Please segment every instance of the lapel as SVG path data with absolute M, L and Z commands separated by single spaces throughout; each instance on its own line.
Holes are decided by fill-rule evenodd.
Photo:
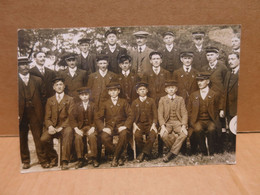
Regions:
M 31 97 L 33 97 L 35 90 L 36 86 L 35 85 L 35 81 L 33 81 L 32 75 L 30 75 L 28 85 L 30 88 Z
M 164 106 L 166 110 L 165 113 L 170 114 L 170 106 L 169 106 L 171 102 L 169 101 L 172 101 L 168 98 L 167 94 L 165 97 L 164 95 L 164 101 L 165 105 L 164 103 L 165 106 Z
M 23 81 L 20 77 L 18 74 L 19 80 L 18 79 L 19 83 L 19 93 L 23 98 L 25 94 L 24 95 L 24 90 L 21 89 L 23 89 L 23 85 L 25 85 Z
M 206 98 L 208 99 L 208 109 L 210 104 L 211 105 L 213 101 L 214 94 L 213 94 L 212 90 L 209 90 L 209 91 Z
M 113 77 L 112 76 L 111 72 L 109 71 L 108 71 L 104 78 L 105 79 L 105 83 L 106 85 L 110 83 Z M 103 77 L 100 75 L 99 73 L 100 77 Z
M 82 122 L 84 119 L 84 107 L 82 101 L 79 105 L 79 117 Z M 88 110 L 88 109 L 87 108 L 87 110 Z
M 30 72 L 34 75 L 39 77 L 43 79 L 44 77 L 36 66 L 32 68 Z M 46 67 L 45 69 L 45 75 L 46 73 Z
M 229 91 L 231 91 L 231 90 L 238 81 L 238 77 L 239 71 L 234 75 L 235 77 L 235 78 L 232 83 L 231 81 L 230 83 L 231 79 L 230 80 L 232 73 L 228 73 L 230 74 L 229 79 L 229 83 L 230 87 L 228 87 Z
M 59 112 L 63 111 L 62 110 L 65 106 L 68 101 L 68 99 L 67 95 L 64 94 L 64 96 L 60 103 L 58 104 L 60 104 L 59 107 Z M 56 99 L 56 95 L 55 98 Z M 56 101 L 57 101 L 58 100 L 56 100 Z

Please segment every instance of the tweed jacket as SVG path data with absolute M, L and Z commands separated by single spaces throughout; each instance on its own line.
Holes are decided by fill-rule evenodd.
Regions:
M 170 101 L 171 101 L 168 97 L 168 95 L 167 95 L 163 97 L 162 96 L 159 102 L 158 113 L 158 118 L 160 126 L 165 125 L 169 119 L 170 117 Z M 187 126 L 188 124 L 188 115 L 184 100 L 182 97 L 176 95 L 175 100 L 176 98 L 177 106 L 176 113 L 177 117 L 181 123 L 183 125 Z

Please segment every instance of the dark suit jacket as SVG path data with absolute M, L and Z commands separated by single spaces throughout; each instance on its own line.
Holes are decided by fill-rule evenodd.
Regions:
M 158 105 L 159 100 L 162 96 L 166 95 L 165 88 L 165 81 L 170 79 L 171 76 L 169 71 L 165 70 L 166 69 L 161 68 L 159 73 L 157 76 L 152 69 L 147 72 L 144 76 L 143 80 L 145 81 L 149 84 L 148 89 L 148 96 L 154 99 L 157 105 Z
M 160 126 L 165 125 L 169 119 L 170 117 L 170 106 L 169 106 L 171 102 L 169 101 L 171 101 L 168 97 L 168 95 L 162 97 L 159 102 L 158 113 L 158 118 Z M 182 97 L 176 95 L 177 106 L 176 113 L 177 117 L 182 124 L 183 125 L 187 126 L 188 124 L 188 115 L 184 100 Z
M 131 107 L 132 111 L 134 115 L 134 121 L 136 124 L 139 123 L 139 120 L 141 112 L 144 111 L 148 117 L 147 117 L 149 120 L 149 124 L 152 125 L 152 123 L 158 124 L 157 123 L 158 117 L 157 112 L 157 108 L 155 102 L 152 98 L 146 97 L 148 98 L 144 101 L 145 105 L 144 110 L 141 110 L 140 106 L 141 102 L 139 98 L 135 99 L 132 104 Z
M 138 96 L 135 88 L 136 84 L 139 80 L 139 79 L 136 73 L 130 72 L 130 73 L 126 78 L 121 72 L 118 76 L 118 80 L 121 86 L 121 88 L 120 97 L 125 99 L 127 100 L 129 104 L 131 104 L 133 100 L 137 98 Z
M 87 62 L 85 65 L 83 62 L 83 58 L 85 58 L 81 55 L 83 54 L 81 54 L 76 57 L 77 65 L 78 68 L 84 70 L 86 70 L 88 75 L 96 71 L 97 70 L 96 67 L 96 55 L 89 52 L 89 53 L 86 60 Z
M 153 50 L 150 48 L 146 46 L 145 50 L 141 53 L 138 52 L 136 47 L 134 50 L 132 50 L 129 52 L 131 57 L 132 57 L 132 68 L 134 71 L 134 72 L 138 73 L 138 74 L 141 78 L 143 75 L 144 74 L 148 72 L 148 70 L 151 70 L 151 66 L 150 62 L 149 55 Z M 141 67 L 140 70 L 142 72 L 139 72 L 139 67 Z
M 223 94 L 224 90 L 224 82 L 227 71 L 228 71 L 226 66 L 220 61 L 218 61 L 216 65 L 216 68 L 212 70 L 208 64 L 202 68 L 202 71 L 205 71 L 211 73 L 210 80 L 210 88 L 214 91 L 220 94 Z
M 28 86 L 30 89 L 32 105 L 34 106 L 35 110 L 35 112 L 40 123 L 44 122 L 43 121 L 43 103 L 42 101 L 45 97 L 45 92 L 42 81 L 40 78 L 32 75 L 30 75 Z M 19 76 L 18 80 L 19 96 L 19 119 L 20 123 L 23 117 L 25 106 L 25 96 L 23 88 L 25 85 L 21 78 Z
M 118 74 L 121 70 L 119 66 L 118 60 L 120 56 L 124 54 L 124 55 L 127 54 L 127 50 L 126 49 L 121 47 L 118 45 L 116 45 L 116 48 L 114 52 L 112 53 L 110 49 L 109 50 L 109 46 L 107 46 L 100 52 L 103 54 L 108 55 L 109 59 L 109 63 L 108 70 Z
M 220 126 L 219 119 L 220 104 L 219 100 L 219 96 L 212 90 L 210 88 L 208 94 L 206 98 L 208 98 L 208 112 L 210 116 L 213 121 L 218 127 Z M 194 124 L 198 121 L 199 114 L 200 96 L 200 92 L 199 90 L 193 93 L 192 93 L 189 99 L 188 108 L 190 123 L 193 128 Z
M 118 79 L 116 74 L 112 72 L 108 71 L 105 77 L 104 78 L 100 75 L 99 71 L 96 72 L 89 75 L 88 83 L 88 87 L 91 88 L 91 97 L 94 101 L 95 102 L 95 106 L 99 107 L 100 103 L 106 100 L 111 96 L 108 95 L 108 91 L 106 87 L 109 83 L 113 81 L 117 81 Z M 102 86 L 103 80 L 105 85 L 103 89 L 102 90 Z
M 72 77 L 70 73 L 68 67 L 66 70 L 62 71 L 59 72 L 60 76 L 65 79 L 65 84 L 66 88 L 65 89 L 65 93 L 69 95 L 69 96 L 76 97 L 78 96 L 77 91 L 76 91 L 78 88 L 86 86 L 87 82 L 87 72 L 85 70 L 77 69 L 74 76 Z
M 83 127 L 85 118 L 84 117 L 84 107 L 82 102 L 78 102 L 73 108 L 72 112 L 71 112 L 69 117 L 70 121 L 70 126 L 74 129 L 75 127 L 79 127 L 77 128 L 82 129 Z M 94 105 L 92 102 L 89 102 L 87 109 L 87 119 L 91 127 L 94 127 L 94 116 L 95 112 Z
M 48 98 L 54 95 L 55 93 L 54 89 L 53 91 L 53 87 L 52 80 L 56 77 L 56 73 L 53 71 L 45 67 L 45 72 L 44 76 L 40 73 L 39 69 L 35 66 L 36 67 L 31 68 L 29 72 L 30 72 L 30 74 L 41 78 L 46 89 L 46 97 L 44 105 L 46 103 L 47 99 Z
M 49 126 L 58 127 L 62 127 L 64 128 L 70 126 L 69 123 L 69 116 L 72 111 L 73 107 L 73 98 L 65 94 L 59 105 L 56 99 L 56 97 L 55 95 L 51 97 L 47 100 L 45 118 L 45 123 L 46 129 L 44 130 L 47 130 Z
M 224 86 L 225 90 L 223 96 L 222 109 L 224 110 L 225 114 L 229 114 L 232 118 L 233 117 L 236 115 L 237 115 L 237 106 L 238 88 L 238 80 L 239 70 L 236 74 L 232 75 L 233 74 L 229 71 L 228 71 L 225 79 Z M 230 80 L 231 75 L 234 76 L 234 79 Z
M 187 106 L 189 96 L 195 91 L 199 90 L 196 78 L 197 74 L 197 70 L 196 70 L 193 68 L 191 68 L 191 71 L 187 74 L 184 70 L 182 66 L 180 69 L 176 70 L 173 74 L 173 79 L 177 81 L 178 83 L 178 88 L 177 95 L 178 95 L 184 98 L 186 104 Z
M 192 44 L 192 46 L 188 49 L 194 52 L 193 63 L 192 62 L 192 67 L 198 71 L 202 71 L 202 67 L 207 65 L 208 61 L 206 57 L 206 51 L 203 45 L 202 48 L 201 52 L 199 52 L 195 45 L 196 44 Z
M 118 98 L 117 104 L 115 105 L 113 104 L 111 99 L 109 99 L 101 104 L 101 107 L 97 115 L 96 122 L 99 131 L 101 131 L 106 127 L 110 128 L 113 132 L 113 130 L 117 132 L 117 130 L 115 130 L 121 126 L 126 126 L 129 132 L 131 128 L 134 118 L 133 113 L 130 107 L 130 106 L 125 99 Z

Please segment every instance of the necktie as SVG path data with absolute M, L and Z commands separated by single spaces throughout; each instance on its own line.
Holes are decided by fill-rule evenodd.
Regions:
M 127 73 L 125 71 L 124 76 L 127 77 Z
M 171 97 L 171 101 L 175 100 L 173 99 L 175 98 Z
M 142 53 L 142 49 L 143 48 L 139 47 L 139 52 Z
M 157 67 L 156 69 L 154 69 L 156 75 L 160 74 L 159 73 L 159 71 Z
M 61 99 L 61 97 L 59 93 L 57 99 L 58 103 L 60 103 Z
M 190 68 L 186 68 L 186 73 L 188 73 L 189 69 Z
M 44 69 L 43 66 L 40 70 L 41 74 L 44 75 Z
M 26 78 L 25 76 L 23 80 L 26 86 L 28 85 L 28 81 L 29 81 L 27 77 Z

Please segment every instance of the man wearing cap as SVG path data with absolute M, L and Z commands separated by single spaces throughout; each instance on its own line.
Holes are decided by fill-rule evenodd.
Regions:
M 195 31 L 193 32 L 192 33 L 192 37 L 193 43 L 190 48 L 189 50 L 190 50 L 194 53 L 193 62 L 193 68 L 194 68 L 199 71 L 203 70 L 202 69 L 202 66 L 206 65 L 208 61 L 207 62 L 206 53 L 205 47 L 203 43 L 204 43 L 205 32 L 201 31 Z
M 162 48 L 158 49 L 162 54 L 163 55 L 162 62 L 162 67 L 167 70 L 172 74 L 173 72 L 181 67 L 181 63 L 179 57 L 179 50 L 174 42 L 175 38 L 175 34 L 173 32 L 169 31 L 163 33 L 163 40 L 165 44 Z
M 94 105 L 91 101 L 90 103 L 90 97 L 91 91 L 90 89 L 86 87 L 82 87 L 77 90 L 79 97 L 81 101 L 76 104 L 73 108 L 72 112 L 70 114 L 70 124 L 71 126 L 74 130 L 75 145 L 75 149 L 77 154 L 78 162 L 75 166 L 76 170 L 78 168 L 82 168 L 85 164 L 84 155 L 84 151 L 86 151 L 86 148 L 84 148 L 84 140 L 85 138 L 85 143 L 89 143 L 89 148 L 87 148 L 87 154 L 86 156 L 88 160 L 92 160 L 94 168 L 99 166 L 99 163 L 97 161 L 97 131 L 94 122 L 94 116 L 95 112 Z
M 53 81 L 53 88 L 56 92 L 54 96 L 51 97 L 47 100 L 45 118 L 45 128 L 43 133 L 41 137 L 41 141 L 43 144 L 45 151 L 50 162 L 50 167 L 57 166 L 58 156 L 56 152 L 53 147 L 53 138 L 57 137 L 61 137 L 62 143 L 62 154 L 61 158 L 62 162 L 62 166 L 61 169 L 64 170 L 69 169 L 68 164 L 70 159 L 73 137 L 73 131 L 69 123 L 69 116 L 72 111 L 73 105 L 74 103 L 73 98 L 65 94 L 64 91 L 65 88 L 64 79 L 60 77 L 56 77 Z
M 229 124 L 232 118 L 237 115 L 237 107 L 238 87 L 238 81 L 240 65 L 239 53 L 233 52 L 228 55 L 229 66 L 231 70 L 227 72 L 227 74 L 225 78 L 224 85 L 225 90 L 223 96 L 222 104 L 222 108 L 220 114 L 220 118 L 226 117 L 227 119 L 228 124 Z M 232 146 L 231 150 L 235 151 L 235 135 L 231 134 L 230 135 Z
M 209 150 L 209 155 L 213 155 L 215 151 L 216 137 L 216 132 L 219 131 L 221 126 L 219 120 L 219 113 L 220 109 L 219 100 L 219 96 L 213 90 L 209 88 L 210 78 L 210 73 L 206 72 L 202 72 L 197 74 L 197 81 L 199 90 L 191 94 L 188 105 L 188 109 L 190 121 L 189 120 L 190 124 L 193 129 L 193 135 L 199 144 L 200 150 L 203 155 L 208 155 Z M 207 137 L 208 151 L 206 146 L 205 137 Z M 194 147 L 193 150 L 197 150 Z
M 159 100 L 162 96 L 166 95 L 164 88 L 165 81 L 170 79 L 171 77 L 170 72 L 166 70 L 161 67 L 162 61 L 162 55 L 160 52 L 154 51 L 149 54 L 150 62 L 152 68 L 145 73 L 143 79 L 143 80 L 149 84 L 148 88 L 149 92 L 149 96 L 155 100 L 156 104 L 157 106 L 159 101 Z
M 224 90 L 224 82 L 227 71 L 227 67 L 222 62 L 218 60 L 219 54 L 219 49 L 215 47 L 207 47 L 206 50 L 206 55 L 208 62 L 202 69 L 204 72 L 208 72 L 210 75 L 210 88 L 214 91 L 219 95 L 223 94 Z
M 97 56 L 97 61 L 98 71 L 97 71 L 94 73 L 90 74 L 88 82 L 88 86 L 91 90 L 92 94 L 92 99 L 93 99 L 97 110 L 98 110 L 101 102 L 103 102 L 109 98 L 108 92 L 106 86 L 113 81 L 117 81 L 117 79 L 118 79 L 116 74 L 112 72 L 107 69 L 108 67 L 109 59 L 107 55 L 104 55 L 102 54 Z
M 35 66 L 29 70 L 30 74 L 41 78 L 46 89 L 46 97 L 43 101 L 44 107 L 48 98 L 54 95 L 55 92 L 52 87 L 52 80 L 56 77 L 56 73 L 53 71 L 45 67 L 44 66 L 46 60 L 46 56 L 44 52 L 39 51 L 34 54 L 35 62 Z
M 118 96 L 120 92 L 120 84 L 117 82 L 112 82 L 107 85 L 108 93 L 110 97 L 109 99 L 102 103 L 96 118 L 96 124 L 100 133 L 102 143 L 105 145 L 106 151 L 114 156 L 111 166 L 115 167 L 119 165 L 122 166 L 124 163 L 122 159 L 121 155 L 126 148 L 128 141 L 129 136 L 133 121 L 133 115 L 132 111 L 128 102 L 124 99 L 119 98 Z M 119 140 L 116 146 L 114 148 L 113 141 L 113 135 L 119 135 Z
M 118 62 L 119 57 L 122 55 L 126 55 L 127 54 L 127 50 L 124 48 L 120 47 L 117 43 L 117 32 L 115 29 L 111 29 L 107 31 L 106 30 L 105 36 L 107 41 L 107 45 L 101 52 L 102 54 L 107 55 L 109 59 L 109 63 L 108 70 L 113 72 L 117 74 L 119 74 L 121 70 L 120 70 Z
M 134 114 L 133 134 L 135 139 L 138 157 L 137 158 L 137 162 L 141 162 L 143 161 L 145 157 L 150 157 L 153 145 L 156 139 L 157 131 L 157 107 L 154 100 L 151 98 L 147 97 L 148 89 L 148 84 L 144 82 L 138 82 L 136 85 L 136 92 L 139 96 L 139 98 L 135 99 L 132 104 L 131 107 Z M 147 136 L 147 138 L 146 142 L 144 142 L 143 137 L 143 135 Z
M 142 78 L 144 73 L 146 73 L 151 69 L 149 55 L 153 50 L 146 45 L 147 41 L 147 36 L 148 38 L 149 33 L 144 31 L 139 31 L 132 34 L 135 36 L 137 45 L 136 49 L 135 49 L 129 52 L 132 58 L 132 69 Z
M 29 125 L 33 137 L 36 149 L 37 156 L 40 163 L 43 168 L 48 168 L 49 166 L 48 162 L 41 143 L 40 138 L 42 133 L 43 123 L 43 107 L 42 100 L 45 95 L 45 93 L 42 81 L 39 77 L 34 76 L 29 73 L 29 66 L 27 57 L 18 57 L 18 77 L 19 99 L 19 124 L 20 146 L 20 150 L 21 160 L 23 164 L 23 169 L 27 169 L 30 168 L 30 154 L 28 144 L 28 139 Z
M 65 89 L 65 93 L 70 96 L 75 98 L 75 100 L 78 96 L 77 92 L 76 90 L 81 87 L 86 86 L 87 82 L 87 72 L 84 70 L 79 69 L 76 65 L 76 54 L 72 53 L 65 53 L 62 57 L 68 66 L 68 67 L 66 70 L 62 71 L 59 72 L 59 76 L 63 78 L 64 79 Z
M 121 92 L 119 96 L 126 99 L 131 106 L 132 101 L 137 98 L 135 87 L 136 84 L 139 79 L 137 75 L 138 74 L 135 74 L 131 68 L 132 59 L 131 58 L 129 55 L 123 55 L 119 57 L 119 65 L 121 69 L 121 71 L 119 75 L 118 76 L 118 80 L 121 86 Z
M 88 75 L 96 71 L 96 57 L 94 54 L 90 53 L 90 45 L 91 39 L 87 38 L 83 38 L 78 40 L 78 46 L 81 52 L 76 58 L 77 63 L 77 67 L 80 69 L 85 70 L 87 71 L 87 75 Z
M 165 81 L 165 91 L 167 95 L 162 97 L 159 102 L 158 112 L 158 116 L 159 124 L 161 128 L 160 135 L 163 141 L 169 150 L 168 154 L 162 160 L 166 163 L 175 158 L 178 154 L 188 134 L 187 130 L 188 126 L 188 115 L 185 104 L 184 99 L 176 94 L 178 89 L 176 81 L 172 80 Z

